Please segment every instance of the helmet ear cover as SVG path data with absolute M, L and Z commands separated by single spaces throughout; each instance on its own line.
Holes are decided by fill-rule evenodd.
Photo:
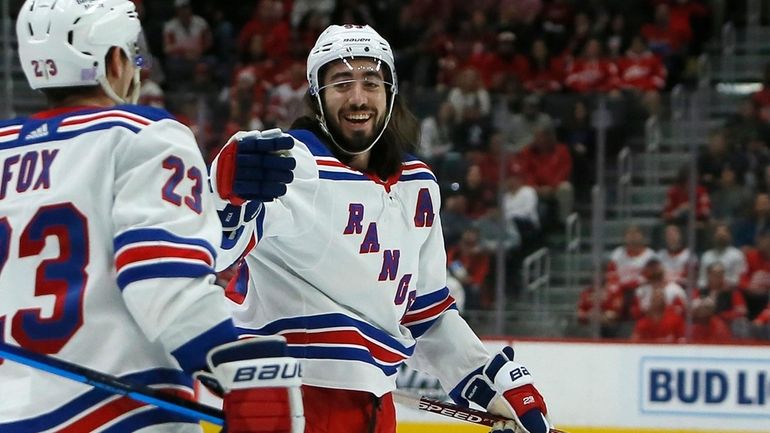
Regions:
M 32 89 L 49 89 L 75 87 L 101 86 L 110 98 L 119 103 L 126 102 L 114 92 L 107 80 L 107 66 L 109 49 L 119 47 L 129 60 L 140 66 L 141 58 L 137 51 L 137 42 L 141 28 L 134 3 L 128 0 L 27 0 L 20 11 L 16 25 L 19 55 L 22 68 Z M 133 92 L 138 97 L 138 69 L 137 67 Z

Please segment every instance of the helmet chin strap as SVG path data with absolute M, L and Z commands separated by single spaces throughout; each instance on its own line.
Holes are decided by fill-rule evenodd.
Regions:
M 141 82 L 140 77 L 140 69 L 136 68 L 133 75 L 129 95 L 125 98 L 118 95 L 110 84 L 106 77 L 100 77 L 98 81 L 101 87 L 109 98 L 117 104 L 124 104 L 128 103 L 132 104 L 136 104 L 139 98 Z
M 382 136 L 388 124 L 391 117 L 395 99 L 395 95 L 389 99 L 391 99 L 386 117 L 382 127 L 379 133 L 373 141 L 363 150 L 353 151 L 347 149 L 337 142 L 327 124 L 324 109 L 320 97 L 320 91 L 315 95 L 321 114 L 316 116 L 316 118 L 325 134 L 329 137 L 333 144 L 342 152 L 348 155 L 353 156 L 360 155 L 369 152 Z

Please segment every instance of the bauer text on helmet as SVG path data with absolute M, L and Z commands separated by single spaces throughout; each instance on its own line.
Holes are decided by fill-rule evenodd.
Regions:
M 138 62 L 137 41 L 141 26 L 133 3 L 128 0 L 27 0 L 20 11 L 16 27 L 21 65 L 31 87 L 36 89 L 91 86 L 101 85 L 110 98 L 119 103 L 126 102 L 115 93 L 107 81 L 106 57 L 111 47 L 116 47 L 122 50 L 128 58 Z M 134 93 L 138 93 L 138 68 Z

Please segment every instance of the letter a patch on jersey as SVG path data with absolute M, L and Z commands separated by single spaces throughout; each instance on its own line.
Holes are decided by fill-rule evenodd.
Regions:
M 431 196 L 428 188 L 421 188 L 418 193 L 414 222 L 416 227 L 432 227 L 435 216 Z

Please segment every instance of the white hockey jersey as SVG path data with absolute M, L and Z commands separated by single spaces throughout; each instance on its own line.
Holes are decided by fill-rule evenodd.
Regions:
M 248 288 L 240 287 L 241 303 L 234 314 L 236 324 L 244 334 L 280 334 L 287 338 L 290 355 L 303 359 L 303 382 L 314 386 L 365 391 L 380 396 L 394 389 L 397 369 L 406 360 L 415 368 L 436 376 L 447 390 L 456 389 L 464 377 L 487 361 L 489 355 L 482 344 L 458 313 L 446 285 L 446 258 L 439 217 L 440 202 L 439 187 L 433 174 L 425 164 L 411 157 L 403 162 L 400 172 L 385 181 L 373 178 L 340 162 L 316 136 L 304 129 L 288 132 L 296 139 L 292 154 L 297 160 L 296 175 L 285 196 L 266 204 L 255 220 L 236 232 L 239 237 L 231 240 L 226 235 L 218 264 L 225 267 L 247 252 Z
M 237 338 L 222 291 L 213 285 L 213 265 L 221 235 L 210 192 L 205 186 L 206 168 L 190 130 L 171 118 L 165 111 L 133 106 L 48 111 L 32 117 L 0 123 L 0 337 L 8 342 L 135 382 L 188 396 L 192 395 L 190 372 L 202 368 L 209 347 Z M 0 433 L 61 432 L 195 432 L 201 429 L 193 420 L 5 360 L 0 366 Z

